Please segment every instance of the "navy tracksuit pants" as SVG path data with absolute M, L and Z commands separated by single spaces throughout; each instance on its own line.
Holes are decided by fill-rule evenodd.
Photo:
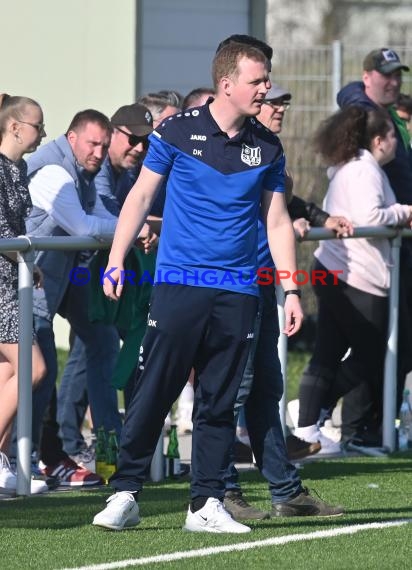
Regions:
M 197 381 L 193 419 L 192 454 L 192 478 L 191 491 L 192 499 L 199 496 L 222 498 L 224 494 L 223 476 L 228 465 L 230 448 L 234 438 L 234 404 L 246 362 L 253 334 L 253 327 L 257 309 L 257 297 L 218 289 L 182 285 L 161 284 L 154 286 L 148 318 L 148 327 L 140 348 L 138 376 L 132 398 L 127 411 L 121 437 L 117 471 L 110 480 L 111 486 L 118 491 L 140 491 L 150 469 L 151 460 L 167 414 L 184 387 L 192 367 L 196 369 Z

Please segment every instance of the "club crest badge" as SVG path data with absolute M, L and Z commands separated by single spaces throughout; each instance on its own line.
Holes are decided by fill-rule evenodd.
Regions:
M 243 162 L 249 166 L 257 166 L 261 164 L 261 147 L 250 147 L 245 144 L 242 144 L 241 158 L 242 162 Z

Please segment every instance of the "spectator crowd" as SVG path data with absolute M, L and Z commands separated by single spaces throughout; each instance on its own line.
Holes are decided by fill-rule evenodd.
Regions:
M 233 35 L 221 42 L 213 59 L 211 87 L 196 87 L 184 96 L 170 89 L 144 94 L 114 110 L 110 118 L 96 109 L 78 110 L 61 136 L 41 145 L 46 129 L 41 105 L 28 97 L 2 94 L 0 104 L 0 238 L 28 236 L 85 236 L 114 239 L 110 251 L 36 251 L 33 296 L 33 402 L 31 494 L 42 493 L 57 487 L 85 487 L 105 484 L 90 466 L 95 445 L 85 440 L 82 427 L 88 413 L 94 436 L 99 428 L 116 433 L 119 443 L 117 470 L 109 481 L 114 491 L 105 508 L 93 518 L 93 525 L 120 530 L 140 523 L 139 498 L 160 433 L 176 420 L 179 434 L 192 433 L 191 496 L 184 528 L 197 532 L 250 532 L 245 520 L 287 516 L 339 516 L 344 510 L 309 494 L 294 463 L 308 455 L 336 456 L 346 444 L 382 447 L 383 368 L 390 307 L 388 301 L 392 261 L 388 238 L 348 239 L 356 226 L 412 226 L 412 198 L 411 97 L 401 92 L 403 72 L 410 71 L 393 49 L 377 48 L 364 57 L 361 80 L 347 85 L 338 94 L 339 111 L 323 120 L 313 137 L 313 149 L 327 169 L 328 187 L 322 208 L 299 197 L 280 141 L 283 123 L 294 96 L 275 81 L 271 46 L 251 36 Z M 284 435 L 278 411 L 284 384 L 276 347 L 281 333 L 291 337 L 302 327 L 301 291 L 291 277 L 282 279 L 285 325 L 279 329 L 275 286 L 256 283 L 257 268 L 296 273 L 295 236 L 303 237 L 312 226 L 333 230 L 336 239 L 322 241 L 314 254 L 312 272 L 327 276 L 313 284 L 318 306 L 314 351 L 299 384 L 299 405 L 293 416 L 293 431 Z M 16 493 L 16 439 L 14 421 L 17 411 L 18 337 L 17 256 L 12 252 L 0 253 L 0 493 Z M 397 391 L 399 408 L 406 375 L 412 368 L 410 345 L 412 338 L 412 241 L 404 240 L 401 250 L 400 310 Z M 256 465 L 268 483 L 271 505 L 267 512 L 253 507 L 243 495 L 236 466 L 235 443 L 240 441 L 251 448 Z M 57 313 L 70 324 L 70 352 L 57 390 L 58 365 L 53 323 Z M 332 437 L 324 425 L 339 401 L 343 401 L 341 438 Z M 87 285 L 78 286 L 72 275 L 81 267 L 92 277 Z M 118 408 L 118 389 L 124 392 L 125 418 Z

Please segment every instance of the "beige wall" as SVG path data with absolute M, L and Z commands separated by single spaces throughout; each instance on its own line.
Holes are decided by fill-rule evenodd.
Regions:
M 65 130 L 74 114 L 79 110 L 92 107 L 111 115 L 119 106 L 133 101 L 135 92 L 135 38 L 136 0 L 4 0 L 1 4 L 1 22 L 0 45 L 1 61 L 0 92 L 29 96 L 38 100 L 44 111 L 48 139 L 53 138 Z

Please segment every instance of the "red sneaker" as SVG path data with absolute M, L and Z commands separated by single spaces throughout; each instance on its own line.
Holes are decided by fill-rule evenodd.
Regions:
M 43 472 L 46 476 L 58 478 L 60 487 L 77 487 L 90 486 L 103 485 L 104 483 L 103 479 L 95 473 L 79 465 L 69 458 L 68 458 L 53 466 L 46 466 L 43 470 Z

